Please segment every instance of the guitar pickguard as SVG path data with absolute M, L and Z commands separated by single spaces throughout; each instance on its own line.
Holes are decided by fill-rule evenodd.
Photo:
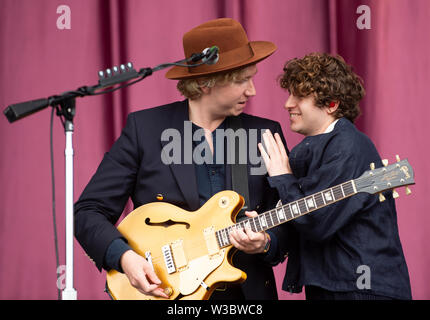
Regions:
M 188 267 L 184 271 L 180 272 L 180 279 L 179 290 L 183 296 L 188 295 L 192 293 L 197 290 L 206 277 L 222 263 L 225 257 L 225 249 L 221 249 L 218 254 L 210 256 L 208 255 L 203 256 L 190 261 L 189 260 Z

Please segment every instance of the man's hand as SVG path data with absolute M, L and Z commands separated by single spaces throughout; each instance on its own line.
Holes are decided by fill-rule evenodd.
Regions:
M 230 236 L 230 241 L 234 247 L 249 254 L 262 253 L 266 244 L 268 240 L 265 232 L 254 232 L 249 228 L 242 229 L 240 228 L 236 228 L 231 231 Z M 246 211 L 245 214 L 249 217 L 255 217 L 259 215 L 254 211 L 250 212 Z
M 260 151 L 269 175 L 270 176 L 274 176 L 284 174 L 291 174 L 292 172 L 289 163 L 289 159 L 286 150 L 278 133 L 275 133 L 274 138 L 270 130 L 266 130 L 263 134 L 263 139 L 267 152 L 266 151 L 261 143 L 257 144 Z
M 167 299 L 170 297 L 165 294 L 163 290 L 160 286 L 161 282 L 155 273 L 150 264 L 147 260 L 133 251 L 132 250 L 128 250 L 121 256 L 120 261 L 121 266 L 129 281 L 131 285 L 135 288 L 140 292 L 146 295 L 159 296 Z

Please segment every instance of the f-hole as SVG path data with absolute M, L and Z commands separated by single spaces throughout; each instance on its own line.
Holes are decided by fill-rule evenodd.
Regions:
M 186 229 L 188 229 L 190 228 L 190 224 L 185 222 L 179 221 L 174 221 L 170 219 L 168 220 L 167 221 L 154 223 L 150 221 L 150 218 L 146 218 L 145 221 L 146 224 L 150 226 L 161 226 L 167 228 L 174 225 L 179 224 L 185 225 Z

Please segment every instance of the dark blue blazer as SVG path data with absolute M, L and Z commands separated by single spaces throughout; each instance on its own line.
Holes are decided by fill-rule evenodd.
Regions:
M 282 262 L 288 252 L 288 262 L 283 287 L 284 291 L 300 292 L 303 286 L 314 285 L 333 292 L 360 292 L 400 299 L 411 299 L 411 290 L 408 270 L 399 236 L 395 203 L 391 192 L 384 193 L 387 200 L 381 203 L 376 195 L 361 193 L 319 209 L 280 226 L 277 231 L 290 237 L 273 245 L 265 259 L 269 260 L 273 256 L 276 262 Z M 359 177 L 367 170 L 372 162 L 378 167 L 382 166 L 381 159 L 372 141 L 345 118 L 341 118 L 331 132 L 307 137 L 292 149 L 289 156 L 289 161 L 293 174 L 280 175 L 269 178 L 270 184 L 277 188 L 284 204 L 291 202 Z M 368 281 L 363 281 L 365 275 Z
M 120 217 L 129 198 L 133 201 L 134 208 L 155 201 L 158 194 L 162 194 L 165 201 L 190 211 L 199 209 L 199 198 L 194 164 L 164 164 L 160 155 L 168 141 L 161 141 L 162 132 L 167 129 L 177 129 L 184 138 L 184 121 L 188 121 L 188 100 L 178 102 L 131 113 L 119 138 L 105 155 L 97 170 L 75 205 L 75 236 L 83 248 L 99 269 L 104 267 L 103 262 L 106 251 L 113 240 L 123 237 L 114 225 Z M 239 252 L 234 257 L 234 264 L 246 272 L 248 277 L 243 286 L 246 299 L 277 299 L 275 282 L 272 267 L 265 263 L 259 255 L 249 255 Z M 277 191 L 269 186 L 266 175 L 248 175 L 250 210 L 264 212 L 274 207 L 279 197 Z M 273 133 L 277 132 L 283 137 L 281 128 L 278 122 L 245 114 L 240 114 L 244 130 L 255 129 L 270 129 Z M 226 164 L 226 189 L 231 189 L 231 166 Z M 248 172 L 253 167 L 248 156 Z M 248 138 L 248 146 L 257 150 L 257 145 L 251 146 Z M 262 139 L 259 131 L 257 143 Z

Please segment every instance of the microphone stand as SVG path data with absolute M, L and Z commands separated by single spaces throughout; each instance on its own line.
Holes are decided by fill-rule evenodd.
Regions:
M 77 292 L 73 286 L 73 277 L 74 273 L 73 270 L 74 250 L 73 246 L 74 230 L 74 215 L 73 194 L 74 190 L 73 177 L 74 177 L 73 170 L 73 158 L 74 154 L 73 147 L 73 137 L 74 127 L 73 120 L 75 113 L 75 98 L 69 98 L 60 103 L 61 108 L 61 112 L 65 118 L 64 128 L 66 141 L 65 152 L 65 179 L 66 183 L 65 190 L 66 195 L 65 199 L 66 213 L 65 211 L 66 227 L 65 233 L 66 241 L 65 245 L 66 247 L 66 272 L 65 287 L 62 293 L 62 300 L 77 300 Z
M 74 209 L 73 196 L 74 186 L 73 179 L 74 175 L 73 170 L 73 158 L 74 154 L 73 145 L 73 140 L 74 126 L 73 121 L 76 111 L 76 98 L 86 96 L 103 94 L 117 90 L 133 84 L 145 78 L 155 72 L 174 65 L 186 67 L 195 67 L 212 61 L 218 57 L 218 47 L 212 47 L 206 52 L 194 54 L 189 58 L 172 63 L 161 64 L 153 68 L 141 68 L 138 73 L 132 66 L 130 62 L 125 65 L 121 65 L 120 68 L 114 67 L 105 71 L 99 71 L 99 84 L 91 87 L 83 86 L 74 91 L 69 91 L 62 94 L 49 97 L 11 105 L 4 110 L 4 114 L 11 123 L 41 110 L 49 106 L 57 107 L 57 116 L 64 117 L 64 127 L 66 143 L 65 148 L 65 221 L 66 225 L 65 229 L 66 245 L 66 268 L 65 287 L 62 293 L 62 300 L 77 300 L 77 292 L 73 286 L 74 264 L 73 240 L 74 236 Z M 129 81 L 136 78 L 139 79 L 113 89 L 97 92 L 98 90 L 114 86 L 114 85 Z M 203 59 L 203 62 L 195 64 L 182 64 L 188 62 L 196 62 Z

